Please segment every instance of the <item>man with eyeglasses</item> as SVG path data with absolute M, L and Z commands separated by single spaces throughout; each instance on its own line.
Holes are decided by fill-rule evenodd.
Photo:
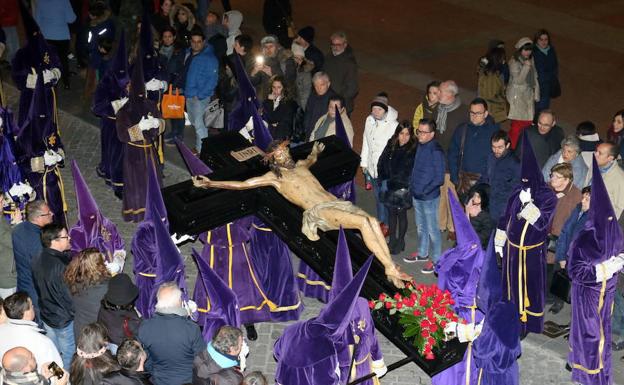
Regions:
M 448 167 L 451 181 L 455 186 L 462 203 L 468 191 L 479 179 L 483 175 L 487 173 L 487 163 L 490 150 L 490 140 L 493 134 L 501 128 L 489 115 L 487 102 L 481 98 L 476 98 L 469 104 L 469 120 L 455 128 L 448 152 Z
M 40 254 L 42 249 L 41 236 L 41 228 L 53 222 L 54 217 L 52 212 L 44 200 L 35 200 L 26 205 L 26 220 L 15 226 L 12 233 L 12 242 L 16 273 L 17 273 L 17 284 L 16 291 L 21 291 L 26 292 L 33 302 L 36 312 L 37 318 L 39 318 L 39 310 L 38 295 L 32 277 L 31 264 L 32 260 Z
M 402 258 L 407 263 L 413 263 L 419 261 L 427 261 L 420 272 L 429 274 L 434 272 L 434 266 L 441 254 L 441 234 L 438 223 L 438 213 L 440 202 L 440 186 L 444 183 L 445 173 L 445 155 L 439 143 L 435 138 L 436 132 L 436 122 L 429 119 L 421 119 L 417 129 L 417 133 L 419 145 L 411 175 L 410 182 L 419 242 L 418 252 Z
M 325 56 L 324 70 L 331 80 L 334 91 L 345 99 L 345 105 L 347 113 L 350 117 L 354 107 L 354 101 L 359 91 L 357 63 L 352 49 L 348 42 L 345 32 L 334 32 L 330 38 L 330 53 Z
M 71 260 L 70 247 L 70 238 L 65 227 L 55 224 L 48 224 L 41 229 L 41 241 L 43 248 L 40 254 L 32 260 L 31 266 L 35 285 L 39 294 L 40 315 L 47 335 L 54 343 L 62 357 L 64 367 L 69 369 L 75 348 L 75 344 L 73 327 L 74 311 L 71 294 L 64 278 L 64 271 Z
M 520 158 L 522 151 L 522 136 L 527 134 L 540 168 L 543 168 L 549 157 L 556 153 L 561 147 L 561 143 L 565 136 L 563 129 L 557 125 L 555 113 L 551 110 L 547 109 L 540 112 L 537 120 L 537 124 L 533 124 L 522 131 L 519 138 L 515 152 L 516 156 Z

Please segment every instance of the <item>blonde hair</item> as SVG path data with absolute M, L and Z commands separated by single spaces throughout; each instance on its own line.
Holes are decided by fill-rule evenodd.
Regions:
M 99 284 L 109 279 L 111 276 L 104 262 L 104 256 L 95 248 L 87 248 L 78 253 L 72 260 L 67 267 L 64 276 L 66 282 L 69 287 L 71 293 L 75 294 L 92 286 Z

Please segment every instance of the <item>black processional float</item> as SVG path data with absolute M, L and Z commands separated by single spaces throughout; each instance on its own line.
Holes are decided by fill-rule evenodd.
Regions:
M 163 188 L 163 195 L 168 214 L 171 233 L 195 235 L 249 215 L 256 215 L 281 238 L 291 250 L 327 282 L 332 281 L 338 235 L 338 231 L 319 232 L 320 239 L 312 242 L 301 232 L 302 222 L 302 209 L 290 203 L 271 187 L 265 187 L 241 191 L 217 189 L 202 189 L 193 187 L 192 180 Z M 264 174 L 270 170 L 262 160 L 262 152 L 237 132 L 227 132 L 204 139 L 200 159 L 214 171 L 209 177 L 214 180 L 243 180 Z M 428 374 L 432 376 L 462 360 L 467 346 L 455 339 L 445 342 L 443 347 L 437 351 L 435 360 L 425 360 L 408 339 L 402 336 L 402 329 L 398 323 L 398 314 L 392 315 L 382 311 L 376 311 L 372 313 L 377 329 L 408 357 L 388 367 L 394 369 L 413 361 Z M 360 161 L 359 156 L 334 135 L 318 140 L 326 146 L 310 170 L 325 189 L 353 179 Z M 387 280 L 382 263 L 374 260 L 360 294 L 363 298 L 374 299 L 384 292 L 394 292 L 398 290 Z M 349 246 L 353 269 L 357 272 L 371 253 L 356 232 L 346 229 L 345 233 Z M 306 158 L 315 142 L 309 142 L 291 149 L 291 155 L 295 161 Z

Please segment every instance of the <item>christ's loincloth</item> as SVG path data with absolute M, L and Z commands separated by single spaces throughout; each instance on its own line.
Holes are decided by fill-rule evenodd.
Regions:
M 331 201 L 319 203 L 303 212 L 302 227 L 302 233 L 310 240 L 315 241 L 319 239 L 317 231 L 319 229 L 323 231 L 334 230 L 338 230 L 337 226 L 327 221 L 322 215 L 322 210 L 327 209 L 333 209 L 352 214 L 363 214 L 363 210 L 353 204 L 349 201 L 335 200 L 336 201 Z

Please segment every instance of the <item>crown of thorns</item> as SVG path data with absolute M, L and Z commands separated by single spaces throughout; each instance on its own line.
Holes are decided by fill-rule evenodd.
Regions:
M 290 140 L 286 139 L 278 144 L 273 150 L 273 151 L 266 153 L 264 157 L 264 162 L 267 163 L 273 160 L 275 156 L 278 152 L 284 151 L 286 148 L 287 150 L 290 143 Z

